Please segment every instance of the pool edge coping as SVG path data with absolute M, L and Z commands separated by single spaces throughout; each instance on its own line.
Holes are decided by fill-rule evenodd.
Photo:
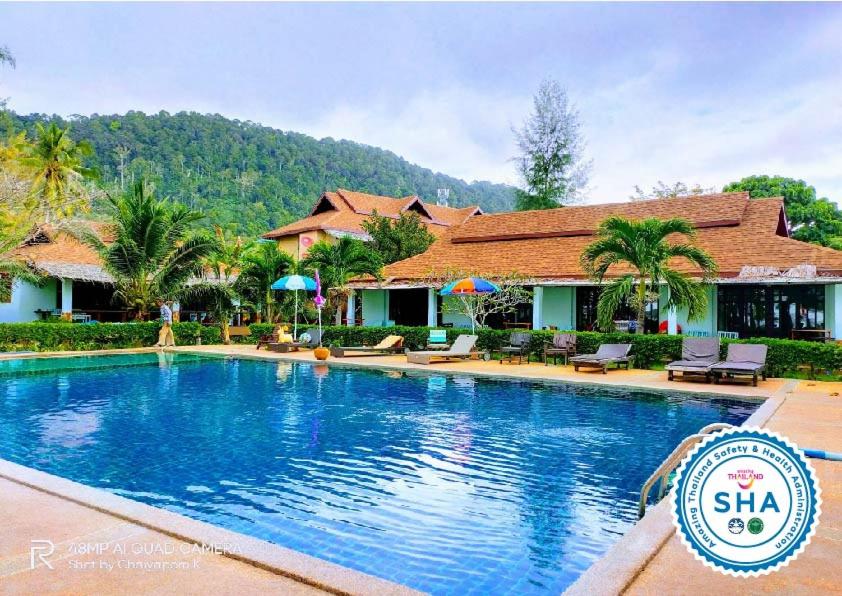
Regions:
M 266 541 L 191 518 L 171 511 L 126 498 L 99 488 L 93 487 L 0 458 L 0 478 L 99 512 L 184 542 L 201 545 L 237 545 L 238 549 L 223 550 L 219 555 L 330 593 L 342 595 L 369 594 L 403 596 L 411 596 L 423 593 L 406 586 Z
M 653 507 L 617 542 L 570 585 L 563 593 L 567 596 L 622 595 L 646 567 L 662 550 L 675 533 L 670 507 L 669 499 L 664 499 Z M 767 398 L 743 423 L 743 427 L 763 427 L 786 401 L 786 383 L 776 394 Z
M 607 382 L 599 377 L 589 378 L 558 378 L 537 375 L 527 376 L 502 372 L 451 370 L 444 368 L 434 365 L 406 366 L 402 364 L 376 363 L 330 359 L 323 361 L 315 360 L 305 360 L 280 353 L 258 352 L 250 353 L 198 350 L 193 346 L 176 346 L 175 349 L 166 347 L 165 352 L 176 353 L 188 353 L 208 357 L 234 358 L 267 362 L 285 362 L 319 366 L 328 366 L 340 368 L 357 368 L 373 370 L 419 373 L 423 375 L 472 376 L 490 379 L 502 379 L 512 381 L 547 383 L 558 385 L 589 385 L 617 389 L 628 389 L 648 391 L 658 393 L 677 392 L 760 403 L 759 409 L 765 403 L 774 398 L 775 393 L 757 395 L 730 393 L 725 389 L 729 385 L 714 385 L 677 381 L 673 387 L 655 387 L 625 379 L 623 383 Z M 783 379 L 787 381 L 799 381 L 796 379 Z M 713 390 L 714 386 L 722 390 Z M 225 348 L 221 345 L 213 347 Z

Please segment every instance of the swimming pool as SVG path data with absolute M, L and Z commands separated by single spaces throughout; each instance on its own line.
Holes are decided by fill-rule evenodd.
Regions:
M 465 376 L 405 375 L 396 372 L 182 355 L 143 354 L 134 356 L 48 359 L 0 363 L 0 457 L 256 537 L 432 593 L 557 593 L 570 584 L 636 521 L 636 500 L 641 484 L 681 438 L 714 421 L 741 424 L 759 404 L 711 397 L 610 390 L 602 387 L 485 380 Z

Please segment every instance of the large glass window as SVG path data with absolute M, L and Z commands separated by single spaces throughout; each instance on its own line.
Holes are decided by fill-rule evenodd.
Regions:
M 525 301 L 515 306 L 512 311 L 504 313 L 493 313 L 488 316 L 486 320 L 486 324 L 489 328 L 496 329 L 525 328 L 531 328 L 533 320 L 533 303 L 532 294 L 533 288 L 527 285 L 524 289 L 530 294 Z
M 789 338 L 794 330 L 805 330 L 824 329 L 825 286 L 821 285 L 722 285 L 718 287 L 718 327 L 720 331 L 738 332 L 742 338 L 757 336 Z
M 577 322 L 576 329 L 581 331 L 594 330 L 596 326 L 598 301 L 602 291 L 602 286 L 578 286 L 576 290 Z M 655 301 L 647 306 L 645 322 L 645 333 L 657 333 L 659 324 L 659 302 Z M 629 304 L 625 302 L 614 315 L 614 321 L 623 321 L 636 322 L 637 314 Z

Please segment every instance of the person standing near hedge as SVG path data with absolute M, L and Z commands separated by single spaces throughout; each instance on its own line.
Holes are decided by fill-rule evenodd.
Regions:
M 163 299 L 159 298 L 156 302 L 160 310 L 160 314 L 162 325 L 159 334 L 159 338 L 156 347 L 175 346 L 174 336 L 172 331 L 173 315 L 171 308 Z

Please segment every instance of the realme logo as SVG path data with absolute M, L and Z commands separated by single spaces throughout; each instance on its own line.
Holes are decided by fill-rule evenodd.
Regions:
M 52 564 L 46 559 L 55 551 L 55 545 L 49 540 L 31 540 L 31 546 L 30 550 L 31 560 L 31 569 L 35 569 L 39 562 L 45 564 L 49 569 L 53 569 Z

